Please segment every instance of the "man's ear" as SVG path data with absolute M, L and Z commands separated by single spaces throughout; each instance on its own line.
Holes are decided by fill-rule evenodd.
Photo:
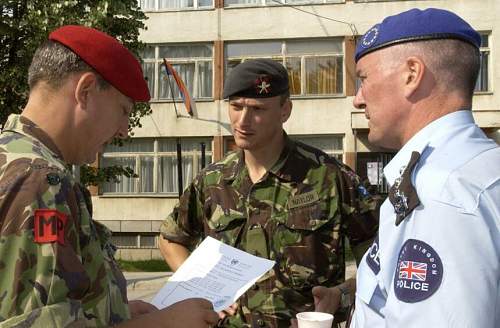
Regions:
M 410 98 L 421 86 L 426 72 L 426 67 L 423 61 L 418 57 L 413 56 L 407 58 L 404 64 L 404 79 L 405 89 L 404 94 L 406 98 Z
M 80 108 L 86 109 L 89 101 L 89 95 L 94 91 L 97 86 L 97 77 L 94 73 L 90 72 L 86 72 L 81 75 L 77 82 L 75 90 L 75 99 Z
M 289 118 L 291 114 L 292 108 L 292 103 L 289 97 L 281 107 L 281 119 L 282 123 L 285 123 Z

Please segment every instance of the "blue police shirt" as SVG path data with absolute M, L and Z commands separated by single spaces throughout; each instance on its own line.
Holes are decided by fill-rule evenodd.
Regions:
M 487 138 L 474 122 L 471 111 L 463 110 L 445 116 L 433 122 L 417 133 L 397 154 L 383 171 L 391 186 L 399 176 L 401 168 L 408 163 L 412 151 L 417 151 L 422 155 L 412 174 L 412 182 L 420 199 L 420 205 L 405 218 L 399 226 L 395 225 L 396 216 L 393 205 L 387 199 L 381 207 L 379 235 L 362 259 L 357 275 L 356 310 L 350 327 L 416 327 L 424 323 L 428 327 L 498 327 L 500 319 L 500 149 L 495 142 Z

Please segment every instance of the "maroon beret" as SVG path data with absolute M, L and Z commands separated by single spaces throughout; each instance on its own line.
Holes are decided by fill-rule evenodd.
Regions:
M 130 51 L 114 38 L 102 32 L 95 29 L 83 26 L 69 25 L 58 28 L 49 35 L 49 39 L 60 43 L 69 48 L 81 58 L 107 81 L 122 93 L 127 96 L 138 102 L 146 102 L 150 100 L 150 96 L 147 84 L 144 78 L 140 63 Z

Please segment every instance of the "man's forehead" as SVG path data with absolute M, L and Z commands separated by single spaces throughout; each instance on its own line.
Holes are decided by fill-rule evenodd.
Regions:
M 356 71 L 356 75 L 359 76 L 363 74 L 367 71 L 369 67 L 366 63 L 366 57 L 362 58 L 357 62 L 355 67 Z
M 232 97 L 229 99 L 229 103 L 232 104 L 253 104 L 251 105 L 265 104 L 273 101 L 274 98 L 279 98 L 279 96 L 275 97 L 267 98 L 257 98 L 237 97 Z
M 391 60 L 387 56 L 389 55 L 390 47 L 378 50 L 368 54 L 359 59 L 355 66 L 357 76 L 376 69 L 382 64 L 384 60 Z

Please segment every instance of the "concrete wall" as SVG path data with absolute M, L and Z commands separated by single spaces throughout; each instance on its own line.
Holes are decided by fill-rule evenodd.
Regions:
M 149 222 L 153 221 L 162 221 L 171 212 L 177 200 L 177 197 L 153 197 L 149 198 L 141 197 L 105 197 L 93 196 L 94 212 L 94 217 L 100 221 L 105 222 L 113 231 L 132 232 L 135 230 L 127 229 L 127 225 L 117 225 L 116 222 L 127 221 L 131 221 L 148 222 L 146 230 L 136 230 L 138 232 L 153 232 L 158 231 L 156 225 Z

